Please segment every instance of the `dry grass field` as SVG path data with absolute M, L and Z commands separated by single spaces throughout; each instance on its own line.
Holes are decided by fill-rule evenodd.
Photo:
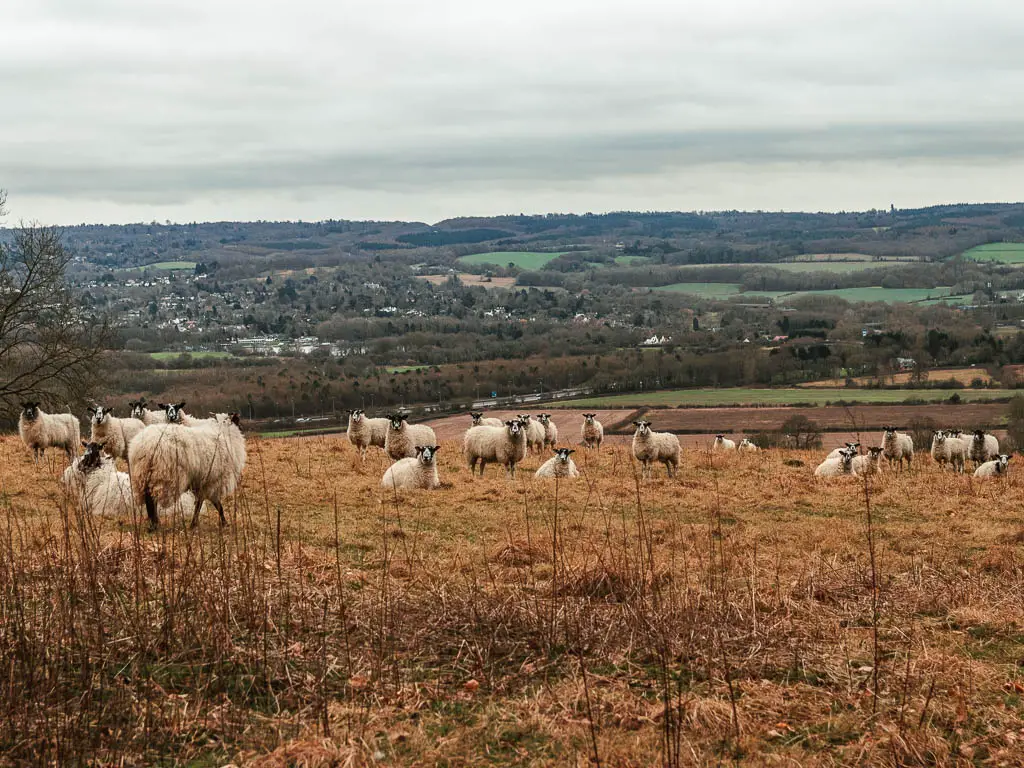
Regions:
M 985 369 L 964 367 L 960 368 L 938 369 L 929 371 L 927 380 L 931 382 L 955 380 L 966 386 L 970 386 L 977 379 L 988 385 L 992 380 L 992 376 Z M 834 378 L 815 381 L 797 385 L 801 388 L 832 388 L 845 386 L 845 379 Z M 907 385 L 911 380 L 911 372 L 900 372 L 881 378 L 882 383 L 889 385 Z M 858 385 L 865 386 L 879 381 L 878 377 L 863 376 L 853 378 Z
M 225 529 L 209 511 L 195 532 L 171 518 L 154 534 L 136 521 L 90 517 L 68 507 L 55 481 L 59 466 L 34 467 L 16 438 L 0 438 L 0 710 L 0 764 L 237 765 L 277 766 L 448 765 L 1020 765 L 1024 749 L 1024 499 L 1014 465 L 1005 480 L 984 484 L 937 469 L 921 456 L 911 472 L 817 483 L 811 473 L 820 456 L 794 452 L 723 456 L 687 451 L 677 479 L 638 479 L 626 446 L 614 445 L 598 454 L 576 453 L 583 478 L 555 485 L 532 480 L 533 457 L 512 482 L 492 467 L 483 480 L 471 481 L 452 441 L 441 449 L 443 490 L 395 495 L 378 487 L 385 464 L 378 452 L 363 466 L 343 437 L 249 441 L 249 462 Z
M 492 277 L 488 279 L 480 275 L 469 273 L 458 273 L 457 276 L 464 285 L 471 286 L 478 286 L 491 289 L 504 288 L 512 288 L 515 284 L 515 277 Z M 418 278 L 426 281 L 435 285 L 442 285 L 449 279 L 450 275 L 445 274 L 443 275 L 419 275 Z

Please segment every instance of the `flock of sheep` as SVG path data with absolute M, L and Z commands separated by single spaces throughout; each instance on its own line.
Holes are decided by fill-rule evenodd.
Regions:
M 160 513 L 193 510 L 192 525 L 196 526 L 204 500 L 218 511 L 222 525 L 225 521 L 223 502 L 235 492 L 246 461 L 245 439 L 240 430 L 238 414 L 216 414 L 209 418 L 196 418 L 184 412 L 184 403 L 160 405 L 160 411 L 149 410 L 143 400 L 130 402 L 131 416 L 116 418 L 110 409 L 99 405 L 89 408 L 91 432 L 89 441 L 81 441 L 79 420 L 72 414 L 47 414 L 37 402 L 23 402 L 19 423 L 19 435 L 37 462 L 48 447 L 66 451 L 70 464 L 61 476 L 64 487 L 82 507 L 96 514 L 128 516 L 145 511 L 152 528 L 158 527 Z M 127 461 L 129 473 L 117 471 L 115 460 L 119 458 Z M 85 452 L 78 457 L 79 444 Z

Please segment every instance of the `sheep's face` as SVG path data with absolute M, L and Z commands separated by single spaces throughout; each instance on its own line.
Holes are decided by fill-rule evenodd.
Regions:
M 591 425 L 593 424 L 597 414 L 590 413 L 592 414 L 583 414 L 586 424 Z
M 528 425 L 531 420 L 531 414 L 519 414 L 517 417 L 520 422 L 524 425 Z
M 236 412 L 232 412 L 227 415 L 227 420 L 235 426 L 240 428 L 240 414 Z
M 420 463 L 424 465 L 431 465 L 435 463 L 436 454 L 439 450 L 440 446 L 416 446 L 415 449 Z
M 974 440 L 984 441 L 985 437 L 985 431 L 980 429 L 974 431 Z
M 724 441 L 724 435 L 720 434 L 716 435 L 715 440 L 716 443 L 720 443 Z
M 480 412 L 474 412 L 470 414 L 472 421 L 472 426 L 479 426 L 484 414 Z
M 522 423 L 517 419 L 511 420 L 505 422 L 507 428 L 511 436 L 515 437 L 519 434 L 523 427 Z
M 996 458 L 997 464 L 996 471 L 1001 473 L 1006 471 L 1009 461 L 1011 457 L 1007 454 L 1001 454 Z
M 541 414 L 536 418 L 542 425 L 547 426 L 550 421 L 550 414 Z
M 897 431 L 895 427 L 890 426 L 884 428 L 884 434 L 886 438 L 895 438 Z
M 353 423 L 358 423 L 363 417 L 363 411 L 358 409 L 351 411 L 350 416 L 350 421 Z
M 643 437 L 645 437 L 650 434 L 651 430 L 650 431 L 651 422 L 647 421 L 635 421 L 633 423 L 636 428 L 636 435 Z
M 92 414 L 92 423 L 96 425 L 100 425 L 109 420 L 109 419 L 112 414 L 111 410 L 102 406 L 96 406 L 98 407 L 88 409 Z
M 185 402 L 174 404 L 159 404 L 160 408 L 165 411 L 168 423 L 180 424 L 182 420 L 183 410 Z
M 101 467 L 103 462 L 102 445 L 96 442 L 83 442 L 84 453 L 78 463 L 78 470 L 84 473 L 88 473 L 96 470 Z
M 573 449 L 563 448 L 554 449 L 554 453 L 557 460 L 562 463 L 568 463 L 570 460 L 570 455 L 575 452 Z
M 841 451 L 842 462 L 845 467 L 847 467 L 851 464 L 853 459 L 857 454 L 856 448 L 846 448 Z
M 144 414 L 145 405 L 143 400 L 138 401 L 129 401 L 130 415 L 131 418 L 142 419 Z
M 879 459 L 883 452 L 883 449 L 880 447 L 871 447 L 868 449 L 871 460 L 876 461 Z
M 38 418 L 39 408 L 40 402 L 22 402 L 22 415 L 25 420 L 29 422 L 34 421 Z
M 944 445 L 946 441 L 947 437 L 944 431 L 940 430 L 934 432 L 933 437 L 933 445 L 940 446 Z
M 391 429 L 397 431 L 403 430 L 407 416 L 403 414 L 388 415 Z

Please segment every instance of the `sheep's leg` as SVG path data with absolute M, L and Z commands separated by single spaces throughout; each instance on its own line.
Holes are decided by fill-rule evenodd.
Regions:
M 191 528 L 195 529 L 198 525 L 200 512 L 202 507 L 203 501 L 202 497 L 197 495 L 192 519 L 191 522 Z M 223 513 L 221 513 L 222 519 L 223 517 Z
M 669 478 L 674 478 L 674 466 L 672 462 L 666 460 L 665 464 L 667 472 Z
M 147 489 L 144 496 L 145 505 L 151 529 L 156 530 L 159 525 L 159 521 L 156 502 L 149 490 Z
M 223 526 L 227 524 L 227 523 L 222 503 L 219 501 L 215 501 L 217 502 L 212 502 L 214 507 L 218 511 L 220 519 L 220 525 Z

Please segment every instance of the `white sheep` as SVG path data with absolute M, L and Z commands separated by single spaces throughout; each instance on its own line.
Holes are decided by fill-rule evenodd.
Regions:
M 974 430 L 973 436 L 970 440 L 969 455 L 969 459 L 977 465 L 981 465 L 994 459 L 999 456 L 999 446 L 998 441 L 993 435 L 985 433 L 985 430 Z
M 42 458 L 47 448 L 59 448 L 65 451 L 69 461 L 76 457 L 80 440 L 80 423 L 73 414 L 49 414 L 40 409 L 40 402 L 23 402 L 18 424 L 19 435 L 25 446 L 31 450 L 36 464 Z
M 586 448 L 596 448 L 599 452 L 604 436 L 603 425 L 596 418 L 596 413 L 583 413 L 584 421 L 581 429 L 582 443 Z
M 91 415 L 90 423 L 91 429 L 90 441 L 100 444 L 111 457 L 116 458 L 127 459 L 129 443 L 147 426 L 140 420 L 135 418 L 118 418 L 113 416 L 112 409 L 99 405 L 87 409 Z
M 653 462 L 660 462 L 664 463 L 669 477 L 673 477 L 679 464 L 681 451 L 678 439 L 674 434 L 667 432 L 654 432 L 650 430 L 651 421 L 636 421 L 632 423 L 637 427 L 633 437 L 632 446 L 633 456 L 642 464 L 642 476 L 649 475 Z
M 192 526 L 196 526 L 203 501 L 208 500 L 219 513 L 221 524 L 226 523 L 222 502 L 234 493 L 240 479 L 246 460 L 245 440 L 239 428 L 238 414 L 219 414 L 215 424 L 191 428 L 174 422 L 148 426 L 132 442 L 129 448 L 129 465 L 134 497 L 137 504 L 144 504 L 151 524 L 155 528 L 159 523 L 157 505 L 170 505 L 189 489 L 195 496 Z
M 487 463 L 497 463 L 505 466 L 510 477 L 515 477 L 515 466 L 526 456 L 526 433 L 520 420 L 507 420 L 502 428 L 483 426 L 470 428 L 465 435 L 463 449 L 471 471 L 471 475 L 475 475 L 475 466 L 479 461 L 481 478 Z
M 385 450 L 389 420 L 385 418 L 374 418 L 366 417 L 363 410 L 355 409 L 349 412 L 347 435 L 349 442 L 359 450 L 361 460 L 365 461 L 365 457 L 369 447 L 375 446 Z
M 712 446 L 712 451 L 729 451 L 736 450 L 736 445 L 735 441 L 726 438 L 721 434 L 716 435 L 716 436 Z
M 553 457 L 549 458 L 535 473 L 536 478 L 552 479 L 557 478 L 579 478 L 579 473 L 570 455 L 576 451 L 566 448 L 555 448 Z
M 856 455 L 859 452 L 860 442 L 846 442 L 844 446 L 835 448 L 826 456 L 826 460 L 841 458 L 849 449 L 853 448 Z
M 471 412 L 470 415 L 472 419 L 472 426 L 486 426 L 503 427 L 504 423 L 501 419 L 492 417 L 487 417 L 481 412 Z
M 891 466 L 895 464 L 901 470 L 905 459 L 908 469 L 911 465 L 914 451 L 913 440 L 908 434 L 898 432 L 895 427 L 889 426 L 884 428 L 882 443 L 883 453 Z
M 558 430 L 556 425 L 551 419 L 551 414 L 547 413 L 538 415 L 538 420 L 544 429 L 544 443 L 543 447 L 549 447 L 554 449 L 558 440 Z
M 754 443 L 747 438 L 743 438 L 737 447 L 737 450 L 743 452 L 755 452 L 759 451 L 759 447 Z
M 815 469 L 814 476 L 819 477 L 833 477 L 853 474 L 852 463 L 857 454 L 855 448 L 849 447 L 844 449 L 840 449 L 840 456 L 837 458 L 827 458 Z
M 974 471 L 974 478 L 985 479 L 1001 476 L 1006 473 L 1010 456 L 1006 454 L 1000 454 L 994 459 L 983 463 Z
M 881 473 L 881 457 L 884 450 L 880 447 L 870 447 L 866 455 L 855 455 L 852 460 L 851 465 L 852 473 L 857 476 L 873 475 Z
M 945 432 L 945 453 L 954 470 L 963 474 L 967 462 L 972 438 L 964 435 L 958 430 Z
M 539 454 L 544 447 L 545 435 L 545 430 L 543 425 L 538 422 L 533 421 L 530 414 L 519 414 L 518 418 L 525 429 L 528 451 Z
M 147 426 L 152 424 L 167 423 L 167 415 L 164 410 L 154 411 L 147 408 L 146 398 L 142 397 L 137 401 L 129 401 L 130 413 L 130 417 L 140 420 Z
M 415 446 L 416 456 L 400 459 L 389 467 L 384 474 L 382 480 L 382 487 L 391 490 L 414 490 L 418 489 L 431 490 L 438 488 L 440 484 L 435 456 L 440 446 Z
M 426 425 L 411 425 L 407 423 L 408 414 L 400 413 L 387 416 L 389 422 L 386 434 L 384 448 L 387 455 L 393 460 L 416 457 L 416 446 L 437 445 L 437 440 L 434 431 Z

